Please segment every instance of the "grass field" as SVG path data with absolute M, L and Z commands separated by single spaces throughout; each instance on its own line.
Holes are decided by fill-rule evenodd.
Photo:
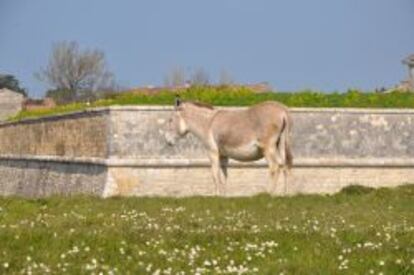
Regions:
M 249 198 L 204 198 L 200 197 L 176 199 L 168 198 L 119 198 L 103 199 L 81 196 L 67 198 L 55 197 L 47 199 L 29 200 L 14 198 L 0 198 L 0 274 L 222 274 L 414 274 L 414 185 L 407 185 L 394 189 L 381 189 L 375 190 L 359 187 L 350 187 L 333 196 L 299 196 L 284 198 L 261 195 Z

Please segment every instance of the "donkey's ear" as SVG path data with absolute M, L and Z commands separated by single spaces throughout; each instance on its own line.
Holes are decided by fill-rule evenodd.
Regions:
M 182 103 L 181 99 L 179 95 L 176 95 L 175 99 L 175 103 L 174 104 L 175 108 L 178 108 L 181 104 Z

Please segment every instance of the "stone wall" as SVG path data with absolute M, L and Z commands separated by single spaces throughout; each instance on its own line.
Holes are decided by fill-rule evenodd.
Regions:
M 108 110 L 97 109 L 88 111 L 42 118 L 38 119 L 30 119 L 24 121 L 0 124 L 0 154 L 7 155 L 37 155 L 42 156 L 47 155 L 51 155 L 71 157 L 99 157 L 106 158 L 108 154 L 108 137 L 109 133 L 108 122 Z
M 71 193 L 76 191 L 104 196 L 119 195 L 157 195 L 166 196 L 212 195 L 214 190 L 208 161 L 203 148 L 196 138 L 190 135 L 173 147 L 166 145 L 163 135 L 164 126 L 173 109 L 166 107 L 130 107 L 95 108 L 89 111 L 0 125 L 0 178 L 8 178 L 7 184 L 0 184 L 0 195 L 16 194 L 28 196 L 41 196 L 56 193 Z M 292 108 L 294 124 L 293 137 L 294 166 L 287 179 L 281 178 L 277 194 L 314 193 L 333 193 L 350 184 L 361 184 L 374 187 L 395 185 L 414 182 L 414 111 L 410 110 Z M 230 162 L 227 196 L 242 196 L 256 194 L 265 191 L 269 182 L 267 167 L 264 161 L 249 163 Z
M 101 196 L 105 196 L 106 192 L 105 188 L 107 179 L 107 168 L 103 165 L 87 163 L 81 163 L 69 161 L 67 162 L 62 161 L 56 162 L 39 159 L 11 159 L 13 158 L 6 159 L 4 158 L 0 160 L 0 195 L 6 196 L 11 195 L 16 195 L 28 197 L 46 197 L 52 195 L 67 195 L 80 193 Z
M 345 159 L 389 159 L 414 158 L 414 111 L 408 110 L 360 109 L 329 109 L 307 108 L 293 108 L 292 113 L 294 123 L 293 132 L 293 151 L 295 158 L 299 160 L 304 158 L 332 160 Z M 197 139 L 190 135 L 186 138 L 179 141 L 175 147 L 168 146 L 163 137 L 163 126 L 171 112 L 170 108 L 155 107 L 144 109 L 137 109 L 133 107 L 127 108 L 116 108 L 111 110 L 111 140 L 110 155 L 120 158 L 180 158 L 190 159 L 205 158 L 203 147 Z
M 300 166 L 293 168 L 286 182 L 281 177 L 278 185 L 275 190 L 277 195 L 312 194 L 318 193 L 331 194 L 340 191 L 343 187 L 353 184 L 357 184 L 376 188 L 381 187 L 391 187 L 414 182 L 414 174 L 413 167 L 346 167 L 342 166 L 322 167 L 308 167 Z M 214 195 L 214 187 L 209 166 L 159 167 L 109 167 L 109 177 L 119 186 L 126 186 L 127 193 L 122 193 L 123 190 L 116 189 L 114 194 L 127 194 L 141 196 L 179 196 Z M 258 165 L 248 167 L 232 166 L 228 172 L 228 180 L 226 184 L 226 196 L 248 196 L 266 192 L 271 187 L 267 167 Z

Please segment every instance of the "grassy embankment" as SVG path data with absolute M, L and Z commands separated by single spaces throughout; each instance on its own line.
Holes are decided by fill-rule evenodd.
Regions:
M 396 92 L 387 94 L 371 93 L 364 93 L 356 91 L 349 91 L 346 93 L 322 93 L 310 91 L 306 91 L 294 93 L 270 93 L 256 94 L 249 90 L 244 88 L 214 87 L 193 87 L 180 92 L 183 99 L 196 100 L 205 102 L 220 106 L 245 106 L 267 100 L 274 100 L 279 101 L 291 107 L 351 107 L 374 108 L 414 108 L 414 93 L 400 93 Z M 25 118 L 57 114 L 83 110 L 87 108 L 94 107 L 117 105 L 171 105 L 174 100 L 175 93 L 164 91 L 151 95 L 139 93 L 132 91 L 131 92 L 121 93 L 113 95 L 89 104 L 83 103 L 75 103 L 67 105 L 58 106 L 54 108 L 32 111 L 23 111 L 11 120 L 19 120 Z
M 275 198 L 265 195 L 246 198 L 203 198 L 199 197 L 178 199 L 168 198 L 121 198 L 103 199 L 79 196 L 66 198 L 56 197 L 47 199 L 29 200 L 14 198 L 0 198 L 0 274 L 101 274 L 205 274 L 243 274 L 414 274 L 414 185 L 391 189 L 374 190 L 358 187 L 350 187 L 335 196 L 298 196 L 287 198 Z

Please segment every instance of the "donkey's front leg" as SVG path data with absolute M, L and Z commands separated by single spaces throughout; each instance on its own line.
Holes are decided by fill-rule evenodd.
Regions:
M 228 157 L 225 157 L 221 156 L 220 159 L 220 174 L 219 172 L 220 180 L 220 187 L 222 188 L 221 193 L 221 195 L 225 196 L 226 195 L 227 181 L 227 173 L 228 161 L 229 161 Z
M 209 156 L 211 161 L 212 168 L 212 172 L 215 185 L 215 191 L 216 195 L 225 195 L 225 187 L 227 168 L 227 158 L 220 157 L 220 155 L 216 152 L 210 152 Z

